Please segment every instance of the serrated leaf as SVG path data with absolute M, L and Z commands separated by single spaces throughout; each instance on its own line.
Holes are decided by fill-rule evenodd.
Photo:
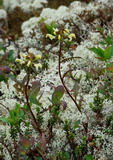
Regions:
M 64 94 L 65 90 L 64 92 L 64 87 L 61 85 L 60 85 L 56 87 L 54 93 L 52 95 L 52 103 L 55 104 L 59 103 Z

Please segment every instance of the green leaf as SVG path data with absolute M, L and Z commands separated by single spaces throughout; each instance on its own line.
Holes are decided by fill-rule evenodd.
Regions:
M 66 160 L 70 160 L 70 154 L 67 152 L 64 153 Z
M 113 44 L 113 40 L 111 36 L 108 35 L 105 41 L 107 45 L 112 45 Z
M 113 88 L 109 88 L 109 92 L 112 93 L 113 93 Z
M 30 96 L 30 102 L 31 104 L 35 104 L 38 105 L 39 104 L 37 99 L 35 95 L 31 95 L 33 96 Z
M 90 50 L 100 57 L 103 58 L 104 58 L 104 50 L 99 47 L 97 48 L 92 48 L 88 49 Z
M 39 21 L 37 22 L 39 23 L 43 23 L 46 19 L 46 18 L 41 17 Z
M 36 99 L 38 98 L 36 98 L 38 93 L 39 93 L 41 86 L 41 85 L 40 81 L 36 80 L 37 81 L 32 82 L 32 86 L 30 92 L 29 90 L 29 95 L 30 103 L 33 104 L 39 105 L 39 100 Z
M 104 45 L 106 45 L 106 42 L 104 41 L 100 41 L 99 44 Z
M 7 82 L 8 81 L 8 77 L 5 76 L 5 74 L 0 72 L 0 82 L 3 82 L 1 81 Z
M 25 119 L 25 113 L 21 110 L 20 109 L 19 115 L 22 120 Z
M 48 33 L 51 34 L 53 34 L 54 31 L 53 28 L 57 28 L 57 25 L 53 22 L 52 21 L 49 25 L 47 24 L 45 25 Z
M 8 118 L 2 117 L 1 116 L 0 120 L 5 123 L 9 123 L 11 126 L 15 126 L 19 124 L 19 123 L 25 119 L 25 114 L 21 109 L 19 104 L 16 104 L 16 105 L 15 109 L 11 110 L 9 113 L 9 117 Z
M 10 123 L 8 119 L 5 117 L 0 117 L 0 121 L 2 121 L 4 123 Z
M 54 93 L 52 95 L 52 103 L 55 104 L 59 103 L 61 98 L 63 97 L 65 90 L 64 92 L 64 87 L 61 85 L 60 85 L 56 87 Z
M 7 118 L 8 120 L 10 125 L 12 126 L 16 124 L 17 124 L 17 120 L 14 118 L 7 117 L 9 118 Z
M 25 119 L 25 114 L 22 110 L 20 104 L 16 104 L 16 107 L 14 111 L 15 111 L 15 114 L 19 121 L 20 118 L 21 120 Z
M 23 105 L 23 107 L 21 108 L 23 108 L 27 111 L 29 111 L 29 107 L 27 105 Z
M 39 82 L 38 80 L 33 82 L 32 83 L 32 87 L 30 91 L 29 96 L 33 96 L 31 95 L 37 96 L 38 92 L 39 93 L 41 86 L 40 80 Z
M 104 54 L 104 58 L 105 60 L 109 60 L 113 55 L 113 46 L 110 46 L 106 48 Z
M 10 50 L 8 54 L 8 59 L 10 62 L 14 62 L 14 58 L 15 60 L 14 55 L 14 50 Z
M 93 156 L 89 154 L 85 156 L 85 160 L 94 160 Z
M 16 105 L 15 109 L 11 110 L 10 110 L 9 114 L 10 112 L 10 116 L 8 118 L 10 125 L 17 125 L 21 123 L 19 122 L 22 122 L 25 118 L 25 114 L 22 110 L 20 104 L 16 104 Z
M 76 121 L 74 125 L 74 129 L 79 128 L 80 120 Z
M 110 59 L 113 55 L 113 45 L 111 46 L 109 46 L 104 50 L 99 47 L 97 48 L 91 48 L 88 50 L 90 50 L 100 57 L 100 59 L 105 61 Z

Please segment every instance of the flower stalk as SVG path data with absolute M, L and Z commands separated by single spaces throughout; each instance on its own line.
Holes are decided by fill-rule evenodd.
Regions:
M 76 101 L 70 93 L 67 87 L 66 86 L 61 73 L 61 63 L 62 49 L 62 44 L 60 41 L 60 46 L 59 53 L 58 58 L 59 56 L 58 63 L 58 67 L 60 79 L 65 89 L 65 90 L 70 97 L 72 99 L 76 106 L 79 112 L 82 113 L 81 110 L 81 109 Z

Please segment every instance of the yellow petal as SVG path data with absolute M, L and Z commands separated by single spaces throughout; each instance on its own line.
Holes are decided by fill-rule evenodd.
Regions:
M 68 37 L 70 40 L 71 42 L 72 38 L 76 38 L 75 34 L 73 33 L 72 33 L 68 35 Z
M 35 55 L 36 59 L 41 59 L 41 55 L 36 55 L 36 57 Z
M 69 30 L 67 29 L 65 29 L 65 32 L 69 33 Z
M 61 40 L 61 35 L 58 35 L 58 40 Z
M 34 65 L 36 68 L 37 69 L 42 68 L 42 66 L 39 62 L 38 64 L 34 64 Z
M 31 64 L 31 61 L 28 61 L 27 66 L 28 68 Z
M 50 38 L 51 40 L 55 39 L 55 36 L 54 36 L 50 34 L 46 34 L 46 38 Z
M 20 64 L 24 64 L 24 61 L 20 59 L 17 58 L 15 61 L 15 62 L 19 62 Z

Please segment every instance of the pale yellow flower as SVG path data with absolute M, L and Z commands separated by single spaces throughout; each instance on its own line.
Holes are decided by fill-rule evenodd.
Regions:
M 24 61 L 20 59 L 16 58 L 15 62 L 19 62 L 20 64 L 24 64 Z
M 64 34 L 68 34 L 69 32 L 68 28 L 67 30 L 66 28 L 63 32 Z
M 58 35 L 58 40 L 61 40 L 61 35 Z
M 46 34 L 46 38 L 50 38 L 51 40 L 55 39 L 55 36 L 54 36 L 50 34 Z
M 59 31 L 58 28 L 53 28 L 54 31 L 57 32 Z
M 69 30 L 67 29 L 65 29 L 65 32 L 69 33 Z
M 72 41 L 72 38 L 76 38 L 75 34 L 73 33 L 72 33 L 68 35 L 69 40 Z
M 54 35 L 57 35 L 55 34 L 59 31 L 58 28 L 53 28 L 54 32 L 53 31 Z
M 35 58 L 37 59 L 41 59 L 41 55 L 36 55 Z
M 27 67 L 31 67 L 30 66 L 32 63 L 33 62 L 29 61 L 28 60 Z
M 38 71 L 38 69 L 43 67 L 42 66 L 39 62 L 38 64 L 34 64 L 35 67 Z

